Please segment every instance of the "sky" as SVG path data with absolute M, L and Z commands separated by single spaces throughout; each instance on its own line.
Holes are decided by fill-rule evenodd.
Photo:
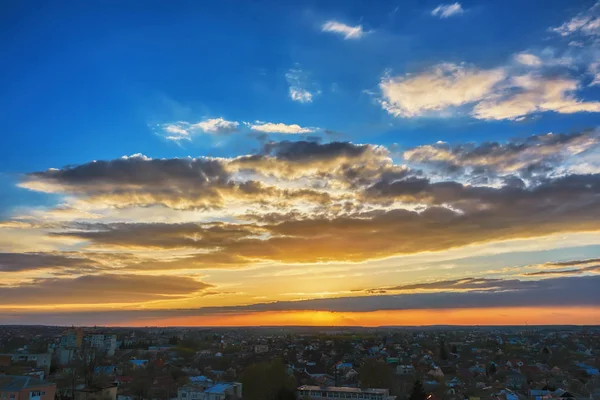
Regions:
M 0 4 L 0 124 L 0 324 L 215 326 L 274 325 L 428 325 L 599 324 L 600 312 L 600 1 L 491 1 L 227 1 L 25 2 L 8 0 Z

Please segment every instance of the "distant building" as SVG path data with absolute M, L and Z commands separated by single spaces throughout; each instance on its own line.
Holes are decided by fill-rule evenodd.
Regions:
M 237 382 L 225 383 L 221 383 L 214 385 L 207 383 L 206 384 L 200 383 L 196 383 L 183 386 L 178 389 L 178 393 L 177 400 L 225 400 L 226 398 L 233 399 L 242 399 L 242 384 Z
M 0 399 L 7 400 L 54 400 L 56 391 L 56 384 L 37 379 L 30 376 L 20 376 L 0 375 Z
M 116 350 L 117 336 L 113 334 L 95 333 L 91 333 L 86 335 L 84 340 L 87 340 L 91 348 L 99 349 L 104 352 L 109 356 L 114 356 Z
M 37 353 L 33 354 L 29 353 L 10 353 L 8 354 L 2 354 L 0 355 L 4 360 L 9 356 L 11 360 L 11 364 L 31 364 L 37 368 L 43 369 L 48 373 L 51 363 L 51 353 Z
M 406 376 L 414 375 L 415 374 L 415 370 L 414 366 L 410 365 L 398 365 L 396 368 L 396 373 L 397 375 Z
M 259 354 L 260 353 L 264 353 L 269 351 L 269 349 L 268 345 L 260 344 L 258 344 L 254 346 L 254 349 L 255 353 Z
M 297 388 L 299 398 L 303 398 L 307 397 L 316 400 L 321 400 L 326 398 L 335 399 L 376 400 L 395 400 L 397 396 L 391 396 L 388 389 L 366 389 L 343 387 L 326 386 L 326 387 L 304 385 Z
M 66 332 L 61 336 L 60 345 L 61 348 L 80 348 L 82 344 L 83 338 L 83 330 L 80 328 L 72 328 Z

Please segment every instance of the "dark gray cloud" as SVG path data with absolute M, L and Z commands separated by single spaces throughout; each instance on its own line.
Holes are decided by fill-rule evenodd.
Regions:
M 528 273 L 522 274 L 525 276 L 543 276 L 566 275 L 578 275 L 586 273 L 600 273 L 600 265 L 592 265 L 585 267 L 572 269 L 552 270 L 546 270 Z
M 515 139 L 506 143 L 490 142 L 461 144 L 451 145 L 447 143 L 420 146 L 403 152 L 404 158 L 409 162 L 432 167 L 434 173 L 450 176 L 470 175 L 474 178 L 483 176 L 492 177 L 510 174 L 516 174 L 525 178 L 531 178 L 537 176 L 543 176 L 552 171 L 566 159 L 595 147 L 600 143 L 598 131 L 591 130 L 582 132 L 567 134 L 553 134 L 535 135 L 522 139 Z
M 585 264 L 596 263 L 600 263 L 600 258 L 592 258 L 594 259 L 574 260 L 567 261 L 561 262 L 553 262 L 552 265 L 561 266 L 575 266 Z
M 180 298 L 200 292 L 213 286 L 189 277 L 122 274 L 105 274 L 103 275 L 89 275 L 72 278 L 42 278 L 15 286 L 6 286 L 0 285 L 0 305 L 70 304 L 129 303 Z
M 397 292 L 419 290 L 452 291 L 462 291 L 467 290 L 490 291 L 521 290 L 528 288 L 534 288 L 539 286 L 541 282 L 537 281 L 523 281 L 515 279 L 511 280 L 482 278 L 463 278 L 459 279 L 432 282 L 404 285 L 375 289 L 370 289 L 367 291 L 378 290 L 384 290 L 388 292 Z
M 84 239 L 99 245 L 159 248 L 185 248 L 210 250 L 213 256 L 234 256 L 244 259 L 292 262 L 341 261 L 359 261 L 401 254 L 443 250 L 475 243 L 542 236 L 562 232 L 598 231 L 600 212 L 600 175 L 571 176 L 552 180 L 530 189 L 507 187 L 500 188 L 467 186 L 454 182 L 432 183 L 423 179 L 381 182 L 368 189 L 366 195 L 377 200 L 399 199 L 430 204 L 422 210 L 416 211 L 401 209 L 366 211 L 343 216 L 313 216 L 299 220 L 297 212 L 281 215 L 267 223 L 229 224 L 80 224 L 73 230 L 55 234 Z
M 526 281 L 517 289 L 518 284 L 511 283 L 512 290 L 458 292 L 452 291 L 442 291 L 435 293 L 418 293 L 348 297 L 294 301 L 285 301 L 239 306 L 208 307 L 196 309 L 158 310 L 103 311 L 80 313 L 75 312 L 63 313 L 8 313 L 0 314 L 0 323 L 21 323 L 86 324 L 118 323 L 124 324 L 148 320 L 153 321 L 173 317 L 189 317 L 216 314 L 233 315 L 251 312 L 276 311 L 300 311 L 363 312 L 387 310 L 436 309 L 512 307 L 552 307 L 571 306 L 575 307 L 600 306 L 600 297 L 597 290 L 600 284 L 600 276 L 585 276 L 583 277 L 555 278 L 538 281 Z
M 95 270 L 101 267 L 96 261 L 91 260 L 83 255 L 56 252 L 50 253 L 40 253 L 0 253 L 0 271 L 9 272 L 29 271 L 43 269 L 51 269 L 60 268 L 64 270 L 75 271 L 86 271 Z

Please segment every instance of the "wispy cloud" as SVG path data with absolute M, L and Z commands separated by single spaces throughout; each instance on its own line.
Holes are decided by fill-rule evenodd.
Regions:
M 204 133 L 216 135 L 236 132 L 238 130 L 239 122 L 226 120 L 221 117 L 216 118 L 211 118 L 200 121 L 196 123 L 192 123 L 185 121 L 179 121 L 171 123 L 163 124 L 161 128 L 166 139 L 176 141 L 191 140 L 193 135 L 199 133 Z
M 289 88 L 289 96 L 294 101 L 302 103 L 308 103 L 312 102 L 315 95 L 320 94 L 320 92 L 314 83 L 310 81 L 307 73 L 303 70 L 299 68 L 291 68 L 285 75 Z
M 437 16 L 440 18 L 446 18 L 464 13 L 464 9 L 462 7 L 460 3 L 457 2 L 452 4 L 443 4 L 439 6 L 432 10 L 431 15 L 433 16 Z
M 254 123 L 245 123 L 249 128 L 255 131 L 267 133 L 297 134 L 308 133 L 315 132 L 315 128 L 302 127 L 296 124 L 290 124 L 266 122 L 257 121 Z
M 550 28 L 550 31 L 558 34 L 564 37 L 578 34 L 584 36 L 600 36 L 600 1 L 597 1 L 592 7 L 585 11 L 578 14 L 558 27 Z
M 542 65 L 542 62 L 538 56 L 528 53 L 519 53 L 514 56 L 515 59 L 518 63 L 529 66 L 538 66 Z
M 362 25 L 352 26 L 333 20 L 329 20 L 322 25 L 322 32 L 329 32 L 337 34 L 343 36 L 345 40 L 354 39 L 358 39 L 362 37 L 366 33 L 363 29 Z

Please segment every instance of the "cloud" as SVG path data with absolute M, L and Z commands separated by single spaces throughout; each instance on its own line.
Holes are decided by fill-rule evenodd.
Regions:
M 585 131 L 571 134 L 547 134 L 530 136 L 524 139 L 514 139 L 504 143 L 492 142 L 472 143 L 451 145 L 443 142 L 431 145 L 425 145 L 406 150 L 403 155 L 406 161 L 423 166 L 430 166 L 434 172 L 444 176 L 474 176 L 479 178 L 483 176 L 492 178 L 504 175 L 514 174 L 522 178 L 529 178 L 535 175 L 548 173 L 553 171 L 557 168 L 564 168 L 564 162 L 597 146 L 600 142 L 600 137 L 598 131 Z
M 22 177 L 21 186 L 33 190 L 70 196 L 78 206 L 104 207 L 105 213 L 138 207 L 158 207 L 176 210 L 202 210 L 204 214 L 189 214 L 206 222 L 174 223 L 113 222 L 108 219 L 67 221 L 54 228 L 40 228 L 45 236 L 74 243 L 88 251 L 159 250 L 171 249 L 185 252 L 171 260 L 173 266 L 188 263 L 195 268 L 227 268 L 265 262 L 287 262 L 292 263 L 342 261 L 358 262 L 403 254 L 445 250 L 472 244 L 549 235 L 557 233 L 597 231 L 600 212 L 600 174 L 572 174 L 567 168 L 556 174 L 536 173 L 568 162 L 576 164 L 580 153 L 587 152 L 597 141 L 597 136 L 585 132 L 571 135 L 541 135 L 505 143 L 421 146 L 407 151 L 403 157 L 412 164 L 424 167 L 423 171 L 395 162 L 390 151 L 382 146 L 344 142 L 321 143 L 308 141 L 267 142 L 259 153 L 229 158 L 150 159 L 141 155 L 31 173 Z M 126 268 L 168 269 L 168 261 L 158 260 L 129 261 Z M 471 175 L 498 177 L 494 182 L 465 182 Z M 438 179 L 444 170 L 456 170 L 449 181 Z
M 443 19 L 448 17 L 460 15 L 464 13 L 464 9 L 462 7 L 460 3 L 457 2 L 452 4 L 443 4 L 439 6 L 432 10 L 431 15 L 434 16 L 438 16 Z
M 69 231 L 54 234 L 84 240 L 97 247 L 112 249 L 118 247 L 155 249 L 166 248 L 179 248 L 203 250 L 217 258 L 227 255 L 257 262 L 270 261 L 294 263 L 334 261 L 362 261 L 402 254 L 444 250 L 471 244 L 513 239 L 543 236 L 561 232 L 597 231 L 599 222 L 592 215 L 600 215 L 600 176 L 571 176 L 551 180 L 529 189 L 508 186 L 499 188 L 466 186 L 453 182 L 430 183 L 427 179 L 409 178 L 389 181 L 383 180 L 365 189 L 362 202 L 367 204 L 394 201 L 426 205 L 422 211 L 401 209 L 355 212 L 345 215 L 311 215 L 297 220 L 294 215 L 282 216 L 277 222 L 237 224 L 226 223 L 212 224 L 80 224 Z
M 552 111 L 563 114 L 569 114 L 581 112 L 600 112 L 600 102 L 588 102 L 577 99 L 572 93 L 580 87 L 576 80 L 565 78 L 550 78 L 534 74 L 513 77 L 510 82 L 511 90 L 492 95 L 477 104 L 473 110 L 473 116 L 478 119 L 495 120 L 507 119 L 512 120 L 518 120 L 532 113 Z
M 254 124 L 248 123 L 247 122 L 247 126 L 251 129 L 255 131 L 269 133 L 295 134 L 310 133 L 315 132 L 315 128 L 302 127 L 296 124 L 292 124 L 288 125 L 283 123 L 277 123 L 256 121 Z
M 55 253 L 0 253 L 0 271 L 7 272 L 11 272 L 28 271 L 46 269 L 59 269 L 63 271 L 75 271 L 80 272 L 86 270 L 94 270 L 99 268 L 99 264 L 94 261 L 87 258 L 85 256 L 79 257 L 73 254 L 62 254 L 57 252 Z
M 505 79 L 506 73 L 503 69 L 481 70 L 471 66 L 447 63 L 436 66 L 418 75 L 407 74 L 403 76 L 389 77 L 383 78 L 379 85 L 383 99 L 381 103 L 383 108 L 394 116 L 407 117 L 416 117 L 425 115 L 432 112 L 439 112 L 451 107 L 456 107 L 480 101 L 489 96 L 497 84 Z
M 321 28 L 323 32 L 328 32 L 338 34 L 344 37 L 345 40 L 354 39 L 358 39 L 364 36 L 365 32 L 363 29 L 362 25 L 352 26 L 333 20 L 329 20 L 323 24 Z
M 580 13 L 571 19 L 559 26 L 558 27 L 550 28 L 550 31 L 558 34 L 564 37 L 579 34 L 577 35 L 590 36 L 600 36 L 600 2 L 596 2 L 592 7 L 585 11 Z
M 296 68 L 291 68 L 285 75 L 289 88 L 289 96 L 294 101 L 302 103 L 308 103 L 312 102 L 314 96 L 320 94 L 320 90 L 318 90 L 316 84 L 310 81 L 308 73 L 298 67 Z
M 208 119 L 195 124 L 191 125 L 192 128 L 196 128 L 206 133 L 217 134 L 230 133 L 236 131 L 239 124 L 238 122 L 225 120 L 220 117 L 218 118 Z
M 520 120 L 533 113 L 550 111 L 563 114 L 569 114 L 581 112 L 600 112 L 600 102 L 579 100 L 574 93 L 581 87 L 577 80 L 567 77 L 546 75 L 539 71 L 520 75 L 506 68 L 483 70 L 470 66 L 445 63 L 416 75 L 409 74 L 393 77 L 384 77 L 379 84 L 381 94 L 380 105 L 389 113 L 397 117 L 407 118 L 425 116 L 451 116 L 461 112 L 461 106 L 474 118 L 486 120 Z M 528 55 L 521 54 L 516 57 L 521 61 L 533 66 L 539 61 Z
M 505 307 L 566 306 L 600 306 L 600 299 L 597 295 L 597 287 L 600 283 L 600 276 L 558 278 L 533 281 L 510 280 L 503 284 L 500 279 L 492 283 L 500 287 L 507 286 L 509 290 L 487 290 L 481 291 L 475 290 L 463 292 L 441 290 L 433 293 L 412 293 L 388 295 L 346 297 L 292 301 L 282 301 L 241 306 L 221 307 L 208 307 L 196 310 L 197 313 L 223 313 L 298 310 L 344 312 L 365 312 L 383 310 L 436 309 Z M 471 278 L 466 278 L 467 281 L 485 281 L 485 279 Z M 556 293 L 569 293 L 569 296 L 557 296 Z M 186 313 L 194 313 L 194 310 L 187 310 Z
M 600 265 L 594 265 L 592 266 L 584 267 L 576 269 L 558 270 L 554 270 L 542 271 L 527 273 L 523 274 L 523 276 L 541 276 L 564 275 L 577 275 L 587 273 L 600 273 Z
M 189 277 L 122 274 L 106 274 L 104 275 L 87 275 L 74 278 L 39 278 L 30 283 L 25 283 L 15 286 L 6 286 L 0 285 L 0 306 L 13 305 L 58 304 L 92 304 L 131 303 L 182 298 L 193 295 L 213 286 Z
M 538 66 L 542 65 L 542 61 L 541 60 L 538 56 L 532 54 L 526 53 L 520 53 L 515 55 L 515 60 L 520 63 L 524 65 L 531 66 Z
M 291 86 L 289 89 L 290 98 L 295 101 L 302 103 L 307 103 L 312 102 L 312 97 L 313 97 L 312 93 L 305 89 L 299 88 L 300 87 Z
M 221 117 L 216 118 L 211 118 L 200 121 L 196 123 L 191 123 L 184 121 L 180 121 L 172 123 L 163 124 L 162 127 L 166 139 L 175 141 L 190 140 L 194 134 L 200 133 L 204 133 L 216 135 L 232 133 L 238 131 L 239 122 L 226 120 Z

